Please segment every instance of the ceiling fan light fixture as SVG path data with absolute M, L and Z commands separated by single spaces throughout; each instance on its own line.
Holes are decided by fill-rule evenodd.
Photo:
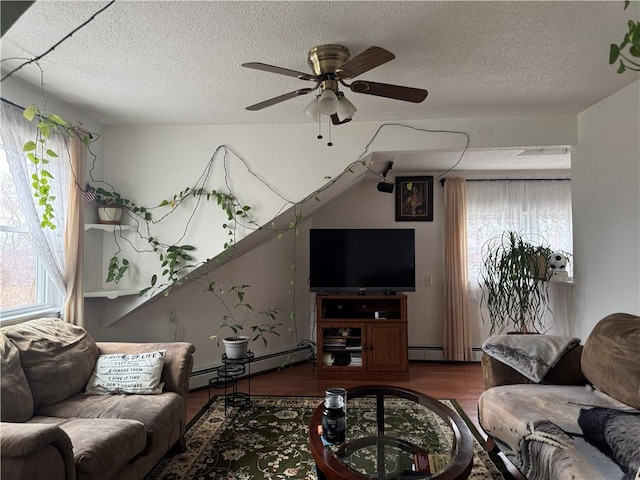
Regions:
M 336 113 L 341 121 L 343 121 L 348 118 L 350 118 L 356 113 L 357 109 L 343 94 L 338 98 L 338 108 Z
M 319 97 L 318 102 L 320 113 L 327 115 L 332 115 L 336 113 L 338 109 L 339 105 L 337 95 L 333 90 L 329 89 L 325 89 Z
M 394 54 L 380 47 L 371 46 L 353 58 L 345 46 L 329 44 L 315 47 L 309 51 L 308 61 L 315 74 L 310 74 L 277 66 L 256 62 L 242 63 L 243 67 L 294 77 L 301 80 L 317 82 L 315 87 L 298 89 L 246 107 L 249 111 L 256 111 L 311 92 L 319 88 L 321 93 L 312 103 L 317 104 L 319 113 L 315 112 L 315 106 L 308 106 L 305 113 L 312 118 L 319 121 L 321 115 L 329 116 L 333 125 L 340 125 L 348 122 L 357 110 L 344 96 L 339 90 L 339 83 L 349 88 L 352 92 L 417 103 L 423 102 L 429 93 L 423 89 L 367 81 L 357 80 L 349 85 L 344 82 L 345 79 L 352 79 L 396 58 Z

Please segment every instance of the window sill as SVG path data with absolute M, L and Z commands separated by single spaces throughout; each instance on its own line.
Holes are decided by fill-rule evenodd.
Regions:
M 574 281 L 573 277 L 561 278 L 557 278 L 551 277 L 549 281 L 551 282 L 549 283 L 554 283 L 563 284 L 574 285 Z
M 35 310 L 26 313 L 21 313 L 10 315 L 0 317 L 0 325 L 2 327 L 21 323 L 38 318 L 60 318 L 61 311 L 59 307 L 49 307 L 41 309 Z

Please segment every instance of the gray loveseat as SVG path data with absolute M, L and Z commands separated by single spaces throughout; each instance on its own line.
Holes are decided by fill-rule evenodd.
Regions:
M 618 313 L 604 318 L 596 325 L 583 346 L 579 345 L 568 352 L 544 377 L 540 383 L 534 383 L 510 367 L 484 353 L 482 363 L 486 389 L 479 399 L 479 422 L 486 432 L 529 480 L 545 479 L 554 480 L 632 480 L 640 477 L 640 316 Z
M 189 377 L 192 367 L 194 346 L 188 343 L 96 343 L 85 330 L 56 319 L 39 319 L 0 329 L 1 382 L 0 467 L 3 480 L 73 480 L 142 479 L 170 449 L 183 447 Z M 85 395 L 85 389 L 100 355 L 113 354 L 135 354 L 166 349 L 160 381 L 165 383 L 161 394 L 148 395 L 130 394 L 100 395 Z

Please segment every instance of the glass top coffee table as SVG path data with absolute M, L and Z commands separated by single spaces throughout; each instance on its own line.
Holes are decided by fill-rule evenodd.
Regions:
M 383 386 L 362 386 L 347 390 L 346 431 L 346 442 L 335 445 L 327 445 L 322 439 L 322 420 L 325 404 L 320 404 L 310 419 L 310 445 L 320 480 L 407 479 L 425 479 L 450 480 L 467 479 L 471 471 L 473 460 L 473 437 L 465 422 L 455 411 L 433 398 L 408 389 Z

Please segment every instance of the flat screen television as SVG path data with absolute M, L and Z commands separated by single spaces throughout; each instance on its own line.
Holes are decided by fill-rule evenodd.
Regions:
M 415 291 L 415 229 L 310 229 L 310 288 L 311 292 L 330 293 L 390 293 Z

